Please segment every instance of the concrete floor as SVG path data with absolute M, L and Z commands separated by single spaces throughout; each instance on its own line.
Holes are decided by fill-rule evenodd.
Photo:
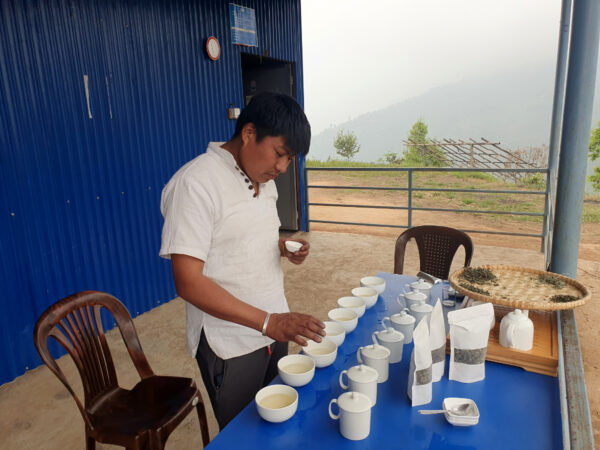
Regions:
M 311 313 L 325 321 L 328 310 L 334 307 L 337 298 L 349 294 L 351 288 L 358 286 L 360 277 L 383 271 L 392 272 L 395 238 L 377 236 L 319 232 L 295 234 L 311 241 L 311 255 L 302 266 L 295 266 L 283 260 L 286 294 L 292 311 Z M 13 382 L 0 386 L 0 449 L 67 449 L 84 447 L 84 431 L 83 422 L 73 400 L 55 376 L 44 366 L 30 371 Z M 195 360 L 185 351 L 185 321 L 184 302 L 180 299 L 174 299 L 136 318 L 135 325 L 147 357 L 155 373 L 193 377 L 201 387 L 204 399 L 208 402 Z M 473 264 L 512 264 L 542 269 L 544 258 L 540 252 L 476 245 Z M 167 449 L 202 448 L 197 416 L 191 413 L 172 435 L 167 443 Z M 129 388 L 139 380 L 131 363 L 118 333 L 109 332 L 109 339 L 121 386 Z M 415 246 L 409 244 L 405 272 L 415 274 L 418 270 L 418 255 Z M 75 366 L 64 356 L 60 361 L 61 366 L 74 385 L 80 385 Z M 208 404 L 210 437 L 217 435 L 218 428 L 211 409 Z M 600 273 L 598 263 L 586 263 L 587 270 Z M 460 267 L 464 253 L 460 250 L 455 259 L 455 267 Z M 593 414 L 598 415 L 598 403 L 590 398 Z M 598 323 L 599 317 L 589 317 L 590 324 Z M 298 347 L 291 344 L 289 352 L 298 352 Z M 99 450 L 114 447 L 97 444 Z M 594 378 L 594 372 L 585 374 L 587 379 Z

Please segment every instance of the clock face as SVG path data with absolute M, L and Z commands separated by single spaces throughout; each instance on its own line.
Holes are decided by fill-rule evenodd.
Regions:
M 215 61 L 219 59 L 220 55 L 220 45 L 218 41 L 215 37 L 212 36 L 207 39 L 206 46 L 206 50 L 208 55 L 211 60 Z

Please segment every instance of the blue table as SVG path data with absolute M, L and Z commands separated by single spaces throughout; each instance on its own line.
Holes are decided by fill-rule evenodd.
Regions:
M 387 282 L 386 289 L 374 307 L 368 309 L 353 332 L 348 335 L 340 348 L 335 362 L 329 367 L 316 370 L 315 377 L 308 385 L 298 388 L 299 398 L 298 410 L 292 418 L 284 423 L 274 424 L 262 420 L 257 412 L 255 402 L 250 403 L 210 444 L 211 449 L 251 448 L 260 449 L 336 449 L 340 448 L 375 449 L 503 449 L 562 449 L 562 436 L 558 379 L 525 371 L 516 367 L 486 362 L 486 378 L 481 382 L 466 384 L 448 380 L 448 359 L 443 380 L 433 384 L 433 399 L 430 404 L 412 408 L 407 395 L 408 372 L 413 343 L 405 345 L 402 362 L 390 365 L 388 381 L 378 385 L 377 403 L 372 410 L 370 435 L 363 441 L 348 441 L 339 434 L 339 423 L 328 416 L 328 403 L 343 392 L 338 383 L 339 372 L 357 364 L 356 357 L 357 348 L 371 343 L 371 333 L 376 329 L 382 329 L 381 319 L 402 310 L 396 299 L 403 285 L 416 279 L 410 276 L 379 273 Z M 440 409 L 445 397 L 471 397 L 477 404 L 481 414 L 479 424 L 473 427 L 455 427 L 447 423 L 443 415 L 419 415 L 417 409 Z M 282 383 L 278 376 L 272 383 Z M 436 298 L 439 292 L 433 291 L 432 297 Z

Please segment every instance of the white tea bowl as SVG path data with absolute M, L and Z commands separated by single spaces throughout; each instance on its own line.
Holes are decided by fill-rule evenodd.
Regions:
M 386 281 L 382 278 L 374 276 L 363 277 L 360 281 L 361 287 L 367 287 L 374 288 L 380 295 L 385 289 L 386 285 Z
M 364 299 L 359 297 L 349 296 L 338 298 L 337 303 L 341 308 L 347 308 L 352 310 L 356 312 L 358 317 L 359 318 L 363 316 L 366 308 L 366 303 Z
M 294 253 L 298 251 L 303 245 L 302 243 L 295 241 L 290 240 L 286 240 L 285 242 L 285 246 L 287 250 L 291 253 Z
M 282 357 L 279 361 L 277 365 L 280 378 L 288 385 L 297 387 L 306 385 L 312 380 L 315 370 L 315 363 L 313 359 L 307 355 L 297 354 L 293 354 Z
M 298 404 L 298 392 L 292 387 L 281 384 L 277 384 L 267 386 L 258 391 L 255 397 L 256 406 L 259 414 L 264 420 L 276 423 L 285 421 L 292 417 L 296 412 Z
M 361 298 L 365 300 L 366 305 L 366 309 L 368 309 L 373 306 L 374 306 L 378 298 L 378 294 L 377 290 L 371 287 L 358 287 L 351 290 L 353 296 Z
M 345 328 L 346 334 L 352 332 L 356 327 L 358 323 L 358 316 L 356 312 L 350 309 L 346 308 L 336 308 L 328 311 L 328 318 L 331 320 L 341 324 Z
M 335 343 L 338 347 L 344 342 L 345 338 L 346 330 L 344 326 L 340 323 L 335 321 L 324 321 L 325 327 L 326 338 L 330 340 Z
M 321 342 L 317 342 L 309 340 L 307 346 L 302 347 L 302 351 L 313 359 L 316 367 L 320 368 L 329 366 L 335 361 L 337 354 L 337 347 L 334 342 L 331 341 L 324 337 Z

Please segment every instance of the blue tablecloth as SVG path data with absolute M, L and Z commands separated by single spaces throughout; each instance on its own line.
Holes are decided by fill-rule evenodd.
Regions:
M 380 273 L 387 283 L 386 289 L 380 296 L 375 306 L 367 310 L 354 331 L 348 335 L 339 350 L 336 361 L 327 368 L 316 369 L 315 377 L 308 385 L 298 388 L 299 400 L 297 413 L 286 422 L 278 424 L 269 423 L 260 418 L 253 401 L 209 444 L 211 449 L 249 448 L 256 449 L 330 449 L 347 448 L 368 449 L 504 449 L 547 449 L 562 448 L 562 438 L 558 380 L 553 377 L 531 373 L 516 367 L 486 362 L 486 379 L 476 383 L 466 384 L 448 380 L 448 359 L 443 380 L 433 384 L 433 399 L 430 404 L 412 408 L 407 393 L 408 371 L 413 344 L 404 345 L 402 362 L 390 365 L 389 380 L 378 385 L 377 404 L 372 408 L 370 436 L 361 441 L 346 440 L 339 432 L 339 423 L 328 416 L 329 401 L 344 392 L 338 384 L 339 373 L 357 364 L 356 353 L 358 347 L 372 343 L 371 335 L 374 330 L 382 329 L 381 318 L 401 311 L 402 306 L 396 300 L 403 285 L 416 279 L 408 276 Z M 480 413 L 479 425 L 471 427 L 456 427 L 447 423 L 443 415 L 419 415 L 417 409 L 440 409 L 444 397 L 465 397 L 473 399 L 477 403 Z M 436 298 L 441 292 L 437 284 L 431 298 Z M 336 299 L 326 299 L 334 307 Z M 278 376 L 272 383 L 282 383 Z

